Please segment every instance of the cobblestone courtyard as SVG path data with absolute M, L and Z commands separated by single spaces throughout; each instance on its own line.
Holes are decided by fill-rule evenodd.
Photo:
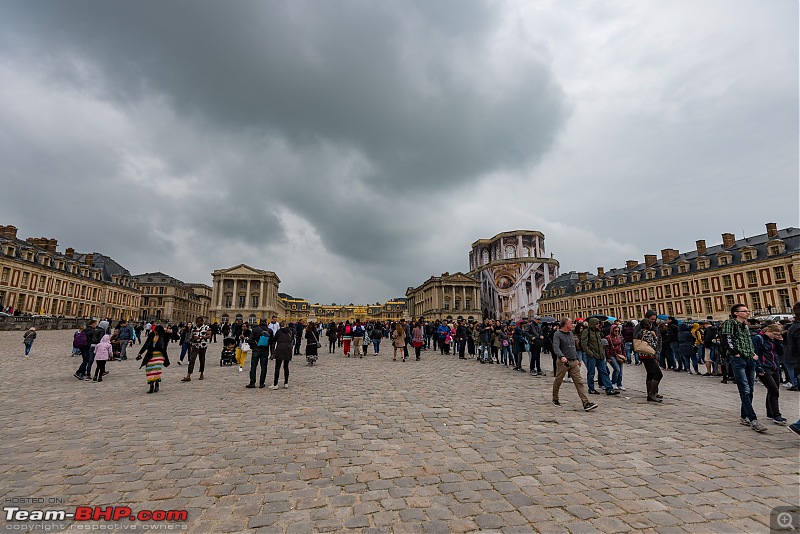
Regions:
M 188 510 L 187 532 L 464 532 L 478 530 L 512 532 L 768 532 L 771 508 L 798 504 L 798 436 L 764 419 L 764 387 L 757 385 L 755 410 L 770 428 L 762 435 L 740 425 L 736 386 L 719 384 L 719 380 L 669 372 L 662 383 L 663 406 L 645 403 L 643 368 L 625 367 L 626 392 L 617 397 L 593 396 L 600 408 L 588 414 L 582 410 L 572 383 L 561 386 L 561 409 L 550 405 L 552 377 L 536 378 L 501 367 L 424 351 L 422 362 L 393 362 L 388 343 L 380 355 L 350 360 L 323 350 L 318 364 L 310 368 L 300 356 L 291 361 L 289 390 L 245 389 L 248 374 L 217 365 L 221 343 L 211 344 L 205 381 L 179 382 L 186 369 L 177 365 L 179 347 L 173 343 L 161 392 L 149 396 L 139 361 L 110 362 L 104 383 L 80 382 L 72 376 L 80 360 L 70 356 L 72 331 L 41 331 L 29 358 L 24 359 L 20 332 L 0 332 L 0 391 L 6 407 L 1 425 L 0 493 L 5 504 L 12 498 L 63 498 L 66 511 L 82 505 L 121 505 L 134 509 Z M 794 422 L 800 413 L 799 394 L 781 390 L 783 416 Z

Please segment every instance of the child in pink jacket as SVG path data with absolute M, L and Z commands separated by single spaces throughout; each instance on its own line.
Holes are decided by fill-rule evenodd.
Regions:
M 109 335 L 104 335 L 99 343 L 95 347 L 95 353 L 94 358 L 96 365 L 93 381 L 98 382 L 102 382 L 102 378 L 105 373 L 105 368 L 106 362 L 113 356 L 113 349 L 111 344 Z

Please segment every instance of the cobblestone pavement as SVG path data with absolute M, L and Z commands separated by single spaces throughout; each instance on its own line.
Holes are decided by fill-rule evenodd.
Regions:
M 188 532 L 469 532 L 768 532 L 772 507 L 798 504 L 798 441 L 793 433 L 764 419 L 764 387 L 757 386 L 755 406 L 770 430 L 761 435 L 739 424 L 737 386 L 702 377 L 665 372 L 663 406 L 644 402 L 642 367 L 625 367 L 626 392 L 619 397 L 591 396 L 600 406 L 595 412 L 583 412 L 572 383 L 561 386 L 561 409 L 550 405 L 552 378 L 536 378 L 502 367 L 424 351 L 422 361 L 392 362 L 388 343 L 379 355 L 356 359 L 322 353 L 318 364 L 308 368 L 302 356 L 291 361 L 289 390 L 245 389 L 248 373 L 218 366 L 219 343 L 210 347 L 206 380 L 182 383 L 175 344 L 160 393 L 149 395 L 137 361 L 109 362 L 110 373 L 102 383 L 79 382 L 72 376 L 80 361 L 70 356 L 71 332 L 42 331 L 26 360 L 19 332 L 0 332 L 0 392 L 5 405 L 0 431 L 0 494 L 4 500 L 23 497 L 60 498 L 68 511 L 82 505 L 125 505 L 134 509 L 188 510 Z M 793 421 L 800 413 L 797 392 L 782 392 L 783 415 Z M 51 510 L 58 505 L 21 506 Z

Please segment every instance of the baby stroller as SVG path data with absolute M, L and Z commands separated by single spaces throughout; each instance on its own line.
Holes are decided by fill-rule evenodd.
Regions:
M 231 337 L 225 337 L 223 340 L 223 348 L 221 352 L 220 359 L 220 366 L 226 366 L 224 365 L 232 366 L 236 361 L 236 342 L 235 338 Z

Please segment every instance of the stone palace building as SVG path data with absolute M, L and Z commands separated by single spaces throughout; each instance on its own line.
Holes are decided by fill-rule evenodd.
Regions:
M 778 230 L 776 223 L 766 223 L 766 233 L 737 240 L 732 233 L 722 233 L 722 243 L 708 248 L 704 239 L 696 241 L 696 249 L 685 253 L 670 248 L 661 250 L 661 259 L 654 255 L 644 255 L 644 262 L 629 259 L 624 267 L 609 270 L 599 267 L 596 274 L 572 271 L 552 280 L 539 303 L 539 312 L 559 319 L 601 314 L 623 319 L 641 319 L 649 308 L 662 315 L 673 315 L 680 319 L 711 317 L 716 320 L 728 319 L 731 306 L 738 303 L 747 304 L 753 316 L 791 312 L 791 304 L 800 301 L 800 229 L 791 227 Z

